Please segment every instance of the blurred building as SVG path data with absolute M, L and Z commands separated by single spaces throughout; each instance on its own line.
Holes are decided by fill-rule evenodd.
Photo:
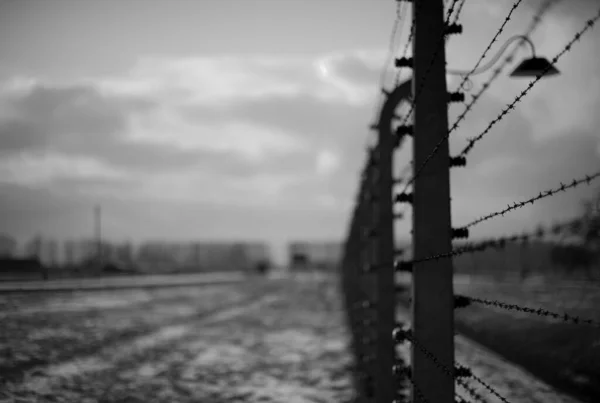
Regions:
M 0 234 L 0 258 L 11 258 L 16 256 L 18 244 L 15 238 L 11 237 L 10 235 L 4 234 Z
M 79 266 L 83 264 L 87 264 L 92 261 L 96 260 L 98 255 L 98 243 L 96 240 L 88 239 L 81 239 L 77 240 L 67 241 L 65 244 L 65 254 L 69 255 L 68 259 L 72 265 Z
M 294 270 L 311 269 L 316 269 L 332 271 L 336 269 L 341 259 L 343 250 L 343 243 L 339 242 L 291 242 L 288 247 L 290 269 Z
M 136 262 L 142 271 L 149 272 L 201 272 L 251 270 L 259 262 L 270 261 L 269 250 L 267 244 L 239 242 L 194 242 L 180 243 L 158 242 L 147 242 L 141 244 L 135 257 Z

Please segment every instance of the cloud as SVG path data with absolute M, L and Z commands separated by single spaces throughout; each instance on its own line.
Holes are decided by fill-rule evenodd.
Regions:
M 216 57 L 175 59 L 144 58 L 124 76 L 80 78 L 65 82 L 17 77 L 4 83 L 0 96 L 4 113 L 0 118 L 1 172 L 4 182 L 99 196 L 137 199 L 149 198 L 182 202 L 194 200 L 213 203 L 273 205 L 278 202 L 323 204 L 319 196 L 322 192 L 314 182 L 314 175 L 331 176 L 343 160 L 329 149 L 341 135 L 350 138 L 340 152 L 347 152 L 355 142 L 357 127 L 363 126 L 360 116 L 363 108 L 346 95 L 364 84 L 347 80 L 342 90 L 332 77 L 321 77 L 315 65 L 327 58 Z M 295 187 L 303 189 L 307 197 L 289 197 Z
M 322 150 L 317 154 L 316 161 L 316 171 L 318 175 L 325 176 L 332 174 L 340 165 L 340 159 L 337 154 L 330 150 Z
M 85 180 L 90 179 L 118 180 L 127 178 L 127 174 L 94 159 L 85 157 L 76 157 L 47 153 L 19 153 L 0 159 L 0 181 L 6 183 L 21 184 L 34 187 L 46 184 L 57 178 Z
M 201 217 L 213 233 L 220 232 L 218 217 L 196 211 L 218 211 L 228 230 L 251 223 L 267 228 L 263 221 L 277 216 L 278 235 L 290 227 L 307 229 L 311 213 L 317 229 L 322 226 L 320 220 L 326 214 L 332 228 L 346 228 L 345 209 L 349 209 L 354 200 L 358 172 L 365 158 L 364 146 L 380 95 L 378 83 L 386 52 L 378 49 L 341 51 L 318 55 L 220 55 L 195 57 L 143 56 L 124 73 L 59 81 L 17 76 L 0 86 L 0 173 L 5 187 L 20 184 L 45 195 L 52 191 L 86 200 L 101 200 L 119 210 L 123 220 L 152 220 L 153 208 L 163 212 L 165 226 L 177 231 L 197 216 L 178 217 L 185 210 Z M 478 144 L 467 160 L 467 169 L 454 169 L 452 185 L 456 192 L 457 220 L 468 220 L 470 214 L 521 195 L 552 172 L 576 176 L 577 168 L 568 159 L 585 162 L 585 168 L 592 168 L 598 143 L 590 133 L 598 127 L 597 114 L 587 112 L 599 108 L 596 87 L 598 66 L 591 38 L 580 42 L 558 66 L 564 75 L 542 81 Z M 529 82 L 500 78 L 479 102 L 451 139 L 452 152 L 465 146 L 465 138 L 478 135 Z M 504 12 L 511 5 L 495 5 L 482 14 L 483 5 L 474 4 L 464 10 L 469 19 L 469 39 L 448 42 L 451 68 L 471 68 L 497 27 L 488 22 Z M 555 54 L 577 24 L 555 18 L 535 35 L 540 54 Z M 519 31 L 530 16 L 525 13 L 507 30 L 510 34 Z M 399 154 L 409 160 L 410 142 Z M 577 159 L 572 156 L 590 149 L 593 154 Z M 262 221 L 243 217 L 251 212 L 262 217 Z M 396 69 L 388 68 L 386 87 Z M 451 107 L 451 122 L 461 107 Z M 448 77 L 449 87 L 456 85 L 456 77 Z M 483 77 L 474 78 L 475 92 Z

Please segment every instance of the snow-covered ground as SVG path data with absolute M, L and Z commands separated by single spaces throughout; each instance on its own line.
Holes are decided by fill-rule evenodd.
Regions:
M 247 276 L 240 272 L 232 272 L 230 273 L 201 273 L 179 274 L 163 274 L 128 276 L 118 276 L 95 278 L 63 279 L 48 280 L 18 281 L 4 281 L 0 283 L 0 292 L 29 291 L 85 290 L 113 288 L 127 288 L 186 285 L 193 285 L 236 282 L 245 279 Z
M 477 377 L 483 380 L 509 402 L 514 403 L 579 403 L 579 401 L 561 393 L 536 378 L 531 374 L 480 345 L 460 335 L 455 335 L 455 361 L 459 364 L 470 368 Z M 495 402 L 499 401 L 497 397 L 473 380 L 468 380 L 468 383 L 490 402 Z M 410 362 L 410 345 L 402 345 L 397 348 L 406 362 Z M 410 312 L 401 308 L 398 313 L 398 320 L 410 324 Z M 470 395 L 459 385 L 456 389 L 459 395 L 469 401 Z
M 282 279 L 276 282 L 260 280 L 212 287 L 182 287 L 148 290 L 118 290 L 92 293 L 80 292 L 69 295 L 38 296 L 31 300 L 16 294 L 1 297 L 3 331 L 0 335 L 0 380 L 0 402 L 246 402 L 350 402 L 353 397 L 350 373 L 351 361 L 341 302 L 334 281 L 325 277 L 308 274 L 295 276 L 295 281 Z M 530 375 L 483 348 L 461 337 L 456 337 L 456 358 L 492 386 L 511 403 L 554 402 L 576 402 L 559 394 Z M 400 311 L 400 320 L 408 321 L 406 312 Z M 408 346 L 402 346 L 403 355 L 408 353 Z M 19 375 L 7 377 L 11 371 Z

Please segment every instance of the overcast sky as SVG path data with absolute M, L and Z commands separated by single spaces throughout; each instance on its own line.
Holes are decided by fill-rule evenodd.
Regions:
M 395 0 L 0 0 L 0 229 L 23 239 L 39 233 L 59 239 L 91 235 L 94 203 L 102 205 L 104 234 L 115 239 L 264 239 L 278 246 L 290 239 L 344 239 L 376 101 L 378 81 L 395 15 Z M 481 215 L 599 169 L 600 135 L 600 28 L 596 28 L 584 36 L 557 64 L 562 76 L 542 80 L 470 153 L 467 166 L 452 171 L 453 225 L 458 227 Z M 448 68 L 470 70 L 497 30 L 514 2 L 497 0 L 467 0 L 461 19 L 465 34 L 452 36 L 447 45 Z M 577 213 L 580 199 L 594 190 L 585 186 L 473 228 L 473 236 L 516 232 Z M 555 6 L 532 36 L 538 54 L 553 58 L 600 7 L 597 1 L 567 0 Z M 468 138 L 477 135 L 530 81 L 501 78 L 489 89 L 450 140 L 452 152 L 460 151 Z M 491 56 L 508 37 L 525 31 L 541 1 L 523 1 L 492 51 Z M 399 167 L 409 160 L 410 143 L 397 157 Z M 461 105 L 450 107 L 450 123 L 464 109 Z M 473 77 L 473 93 L 488 76 Z M 409 15 L 398 43 L 406 41 Z M 401 237 L 409 230 L 407 222 L 397 228 Z M 395 73 L 390 70 L 388 89 Z

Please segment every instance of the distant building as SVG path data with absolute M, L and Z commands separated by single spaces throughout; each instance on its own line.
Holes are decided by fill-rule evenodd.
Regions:
M 293 242 L 288 245 L 289 261 L 289 265 L 292 270 L 312 269 L 318 269 L 332 271 L 336 269 L 342 257 L 343 243 L 339 242 Z
M 191 272 L 252 270 L 258 262 L 270 261 L 269 250 L 267 244 L 242 242 L 197 242 L 179 243 L 157 242 L 147 242 L 140 245 L 135 259 L 141 269 L 148 272 Z
M 18 243 L 14 238 L 6 234 L 0 234 L 0 258 L 11 258 L 16 255 Z

